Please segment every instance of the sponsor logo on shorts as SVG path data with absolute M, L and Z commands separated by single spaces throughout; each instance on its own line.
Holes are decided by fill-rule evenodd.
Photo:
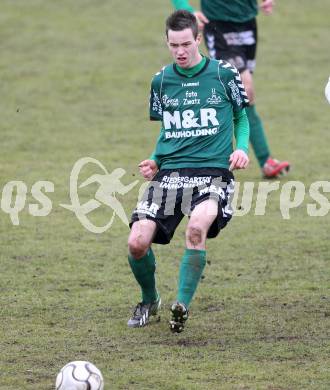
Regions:
M 181 176 L 164 176 L 161 181 L 160 184 L 160 188 L 169 189 L 190 188 L 204 186 L 211 183 L 212 177 L 210 176 L 197 177 Z
M 246 31 L 238 32 L 234 32 L 224 33 L 223 35 L 226 41 L 227 45 L 231 46 L 232 45 L 237 46 L 248 45 L 252 45 L 256 43 L 255 39 L 254 34 L 252 30 L 248 30 Z
M 139 202 L 138 202 L 137 206 L 134 212 L 140 214 L 148 215 L 154 217 L 156 216 L 158 209 L 159 211 L 160 206 L 155 203 L 151 203 L 151 204 L 147 201 L 141 201 Z
M 212 184 L 211 186 L 203 188 L 199 191 L 200 196 L 201 195 L 209 193 L 217 194 L 218 195 L 223 199 L 225 199 L 225 193 L 223 189 L 223 188 L 216 186 Z

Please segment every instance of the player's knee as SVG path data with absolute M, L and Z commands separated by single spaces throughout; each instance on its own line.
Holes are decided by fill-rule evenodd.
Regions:
M 147 252 L 149 247 L 149 243 L 139 237 L 129 237 L 128 244 L 128 248 L 129 252 L 134 259 L 141 259 Z
M 203 233 L 202 229 L 199 226 L 193 225 L 189 226 L 188 226 L 186 234 L 187 242 L 193 246 L 197 246 L 201 244 L 203 241 Z

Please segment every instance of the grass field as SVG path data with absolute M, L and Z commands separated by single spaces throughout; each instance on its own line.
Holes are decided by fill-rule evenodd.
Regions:
M 314 202 L 308 191 L 313 182 L 329 180 L 330 108 L 324 97 L 324 88 L 330 72 L 330 38 L 329 21 L 330 5 L 328 0 L 302 0 L 278 1 L 273 17 L 259 16 L 260 42 L 255 79 L 259 112 L 264 119 L 273 153 L 277 158 L 292 160 L 293 170 L 268 197 L 265 216 L 254 215 L 260 173 L 253 155 L 249 170 L 237 174 L 238 182 L 256 182 L 251 211 L 244 216 L 237 216 L 218 238 L 208 243 L 208 265 L 191 309 L 191 317 L 184 333 L 173 336 L 168 329 L 168 309 L 176 294 L 177 273 L 184 246 L 184 223 L 179 229 L 173 242 L 167 247 L 154 246 L 158 264 L 157 280 L 164 304 L 161 322 L 139 330 L 130 330 L 125 326 L 131 310 L 140 297 L 126 260 L 128 228 L 117 218 L 109 230 L 102 234 L 92 233 L 83 227 L 73 213 L 59 205 L 69 203 L 69 178 L 74 162 L 88 155 L 100 161 L 110 172 L 119 167 L 127 171 L 121 182 L 127 184 L 139 180 L 135 189 L 119 197 L 128 216 L 134 206 L 142 180 L 138 175 L 137 163 L 151 153 L 158 134 L 157 124 L 149 123 L 147 103 L 151 76 L 170 60 L 163 38 L 164 19 L 170 12 L 170 1 L 68 0 L 2 0 L 0 17 L 1 33 L 0 75 L 1 83 L 0 126 L 1 130 L 0 187 L 3 201 L 0 219 L 1 250 L 0 301 L 0 390 L 53 390 L 57 372 L 67 361 L 84 359 L 94 362 L 105 376 L 105 389 L 232 390 L 326 390 L 330 388 L 330 269 L 329 214 L 319 217 L 308 216 L 307 205 Z M 25 207 L 18 215 L 19 225 L 14 226 L 5 206 L 3 189 L 10 181 L 20 181 L 28 187 Z M 299 181 L 306 187 L 306 194 L 300 206 L 290 211 L 290 219 L 281 218 L 280 191 L 288 181 Z M 41 180 L 54 182 L 54 191 L 47 194 L 53 206 L 46 217 L 32 216 L 27 205 L 36 202 L 31 193 L 32 184 Z M 93 212 L 93 221 L 100 226 L 108 222 L 112 212 L 104 206 Z M 82 191 L 83 202 L 93 198 L 97 187 L 92 185 Z M 83 173 L 86 177 L 101 170 L 90 165 Z

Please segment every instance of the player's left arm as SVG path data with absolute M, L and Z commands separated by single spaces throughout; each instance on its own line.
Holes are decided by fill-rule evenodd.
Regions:
M 248 166 L 249 162 L 249 158 L 247 154 L 248 153 L 249 137 L 249 124 L 247 116 L 245 109 L 243 109 L 238 111 L 234 111 L 234 134 L 236 142 L 236 147 L 234 151 L 230 156 L 229 160 L 231 164 L 230 165 L 229 170 L 240 169 L 244 169 Z
M 239 169 L 243 169 L 248 166 L 249 160 L 247 153 L 248 152 L 249 136 L 249 124 L 245 108 L 250 104 L 239 73 L 235 67 L 224 61 L 219 61 L 220 66 L 219 71 L 220 80 L 226 91 L 226 93 L 232 105 L 234 126 L 234 134 L 236 141 L 236 147 L 233 153 L 229 157 L 230 164 L 229 170 Z
M 269 15 L 273 12 L 274 2 L 275 4 L 274 0 L 262 0 L 260 7 L 262 11 L 265 15 Z

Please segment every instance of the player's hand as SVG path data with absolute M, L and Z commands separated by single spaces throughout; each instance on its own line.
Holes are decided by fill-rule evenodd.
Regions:
M 237 149 L 231 154 L 229 160 L 231 164 L 230 165 L 229 170 L 232 171 L 235 169 L 244 169 L 248 166 L 249 162 L 249 158 L 248 156 L 243 150 Z
M 204 29 L 204 25 L 208 23 L 209 23 L 209 21 L 207 17 L 200 11 L 198 11 L 194 12 L 194 14 L 197 19 L 198 25 L 199 30 L 202 31 Z
M 158 167 L 155 161 L 150 159 L 148 160 L 143 160 L 139 165 L 139 170 L 142 176 L 147 180 L 152 180 L 158 170 Z
M 269 15 L 273 12 L 274 0 L 262 0 L 262 4 L 261 2 L 260 6 L 261 9 L 265 15 Z

